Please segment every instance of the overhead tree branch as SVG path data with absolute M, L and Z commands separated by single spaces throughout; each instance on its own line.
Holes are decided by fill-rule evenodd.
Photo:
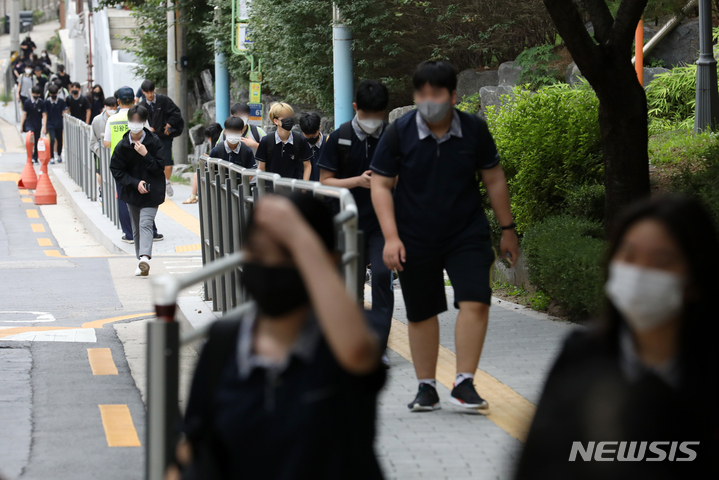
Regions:
M 612 29 L 614 23 L 614 19 L 607 5 L 605 0 L 581 0 L 582 5 L 589 15 L 594 29 L 594 36 L 598 43 L 602 44 L 606 43 L 609 39 Z
M 636 29 L 646 7 L 648 0 L 622 0 L 617 12 L 612 31 L 609 39 L 609 43 L 617 47 L 622 48 L 630 45 L 633 40 Z
M 599 49 L 585 27 L 584 22 L 575 2 L 571 0 L 543 0 L 548 12 L 577 65 L 587 79 L 591 80 L 599 67 L 596 60 Z

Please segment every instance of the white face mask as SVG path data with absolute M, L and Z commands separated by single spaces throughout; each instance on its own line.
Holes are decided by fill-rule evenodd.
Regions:
M 27 75 L 31 75 L 33 71 L 32 69 L 25 69 L 25 74 Z
M 357 121 L 362 130 L 366 133 L 371 135 L 378 130 L 383 123 L 383 120 L 379 119 L 360 119 L 357 115 Z
M 128 127 L 131 132 L 131 133 L 135 134 L 139 133 L 143 130 L 144 126 L 144 124 L 140 122 L 128 122 Z
M 241 119 L 242 119 L 245 125 L 248 125 L 249 120 L 249 116 L 244 115 L 239 117 Z
M 242 135 L 238 133 L 226 133 L 226 139 L 228 143 L 228 144 L 235 145 L 241 142 Z
M 645 331 L 656 328 L 666 323 L 681 312 L 684 301 L 684 291 L 685 279 L 679 275 L 659 270 L 639 267 L 621 262 L 613 261 L 609 268 L 609 278 L 604 288 L 608 297 L 627 322 L 632 330 Z

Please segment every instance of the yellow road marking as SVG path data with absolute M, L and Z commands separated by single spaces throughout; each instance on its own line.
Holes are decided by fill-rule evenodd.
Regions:
M 62 257 L 62 256 L 58 250 L 44 250 L 46 256 L 53 257 Z
M 107 441 L 109 447 L 139 447 L 141 444 L 134 426 L 128 406 L 124 405 L 99 405 L 104 429 Z
M 197 235 L 200 236 L 200 225 L 199 220 L 192 215 L 186 212 L 172 201 L 168 200 L 159 206 L 159 210 L 174 220 L 174 221 L 183 226 Z
M 143 317 L 154 315 L 154 312 L 144 313 L 128 315 L 115 317 L 93 321 L 82 324 L 81 328 L 103 328 L 106 324 L 128 319 Z
M 45 229 L 43 225 L 41 224 L 31 224 L 31 225 L 33 232 L 40 233 L 44 233 L 45 231 Z
M 201 249 L 201 244 L 191 244 L 193 245 L 177 246 L 175 247 L 175 251 L 178 253 L 194 251 L 200 251 Z
M 486 417 L 493 422 L 511 436 L 524 443 L 536 408 L 533 404 L 512 389 L 484 371 L 477 369 L 475 376 L 475 382 L 477 389 L 490 405 L 489 412 Z M 437 380 L 451 391 L 455 379 L 456 367 L 456 357 L 455 353 L 440 345 L 437 369 Z M 405 324 L 393 318 L 388 347 L 412 363 L 407 327 Z
M 20 179 L 21 175 L 17 173 L 0 173 L 0 181 L 11 181 L 16 182 Z
M 111 350 L 108 348 L 89 348 L 87 349 L 89 361 L 93 375 L 118 375 L 118 371 L 113 360 Z
M 39 238 L 37 239 L 39 246 L 43 247 L 48 246 L 52 246 L 52 243 L 50 239 L 48 238 Z
M 21 195 L 29 195 L 29 190 L 27 189 L 19 189 L 20 196 Z
M 29 198 L 22 198 L 22 202 L 25 203 L 33 203 L 33 199 Z
M 27 209 L 26 212 L 28 218 L 39 218 L 39 214 L 37 210 L 35 209 Z

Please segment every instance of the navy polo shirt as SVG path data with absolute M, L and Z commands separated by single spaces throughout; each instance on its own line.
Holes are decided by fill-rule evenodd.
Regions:
M 92 109 L 90 103 L 88 99 L 85 95 L 80 94 L 76 100 L 72 95 L 67 95 L 66 102 L 70 110 L 70 115 L 73 117 L 83 121 L 83 123 L 86 119 L 86 114 L 88 109 Z
M 38 131 L 42 129 L 42 116 L 46 111 L 45 101 L 40 99 L 35 102 L 30 98 L 25 101 L 23 107 L 26 114 L 25 128 L 24 131 Z
M 63 99 L 58 98 L 54 104 L 49 97 L 45 102 L 45 106 L 48 114 L 47 121 L 47 129 L 63 129 L 63 112 L 67 109 L 67 105 Z
M 255 157 L 258 162 L 265 162 L 267 172 L 279 174 L 282 177 L 299 179 L 303 179 L 305 161 L 311 161 L 313 155 L 309 144 L 300 134 L 296 136 L 291 134 L 287 143 L 282 144 L 276 131 L 262 138 L 258 147 Z M 274 139 L 275 143 L 273 153 L 273 158 L 267 160 L 267 145 L 270 138 Z M 294 143 L 295 139 L 300 141 L 299 151 L 300 155 L 300 159 L 295 159 L 295 148 Z
M 399 141 L 399 156 L 395 159 L 389 150 L 386 134 L 380 141 L 371 164 L 373 173 L 388 177 L 400 176 L 394 194 L 395 214 L 399 235 L 409 254 L 430 254 L 463 238 L 474 239 L 489 236 L 489 227 L 479 189 L 478 171 L 499 166 L 499 156 L 493 139 L 485 121 L 476 116 L 455 110 L 452 129 L 440 141 L 431 135 L 416 110 L 408 113 L 395 122 Z M 423 122 L 425 138 L 420 139 L 420 128 Z
M 313 156 L 311 161 L 312 169 L 310 177 L 310 181 L 320 181 L 320 169 L 317 165 L 326 144 L 327 136 L 322 133 L 316 144 L 310 146 Z
M 241 142 L 239 144 L 237 150 L 229 150 L 226 141 L 224 141 L 213 148 L 209 155 L 212 158 L 217 158 L 231 162 L 244 168 L 255 168 L 255 159 L 251 149 Z
M 380 139 L 368 135 L 364 140 L 360 140 L 353 127 L 352 132 L 350 152 L 351 170 L 347 177 L 354 177 L 359 176 L 369 169 L 378 144 Z M 359 217 L 359 228 L 367 235 L 380 227 L 372 203 L 370 189 L 360 187 L 356 187 L 350 190 L 357 205 Z M 339 161 L 338 144 L 341 130 L 337 129 L 330 134 L 318 163 L 319 169 L 327 170 L 337 174 L 339 167 Z

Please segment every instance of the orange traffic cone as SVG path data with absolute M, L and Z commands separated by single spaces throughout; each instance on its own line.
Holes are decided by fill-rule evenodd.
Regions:
M 32 159 L 34 144 L 34 136 L 33 132 L 26 132 L 26 139 L 27 161 L 22 173 L 21 178 L 18 182 L 18 187 L 32 190 L 36 189 L 38 181 L 37 176 L 32 163 Z
M 49 178 L 48 171 L 48 164 L 50 160 L 50 154 L 51 154 L 49 142 L 46 138 L 41 138 L 38 143 L 38 156 L 41 163 L 41 171 L 34 197 L 35 199 L 35 205 L 52 205 L 57 204 L 57 194 Z

